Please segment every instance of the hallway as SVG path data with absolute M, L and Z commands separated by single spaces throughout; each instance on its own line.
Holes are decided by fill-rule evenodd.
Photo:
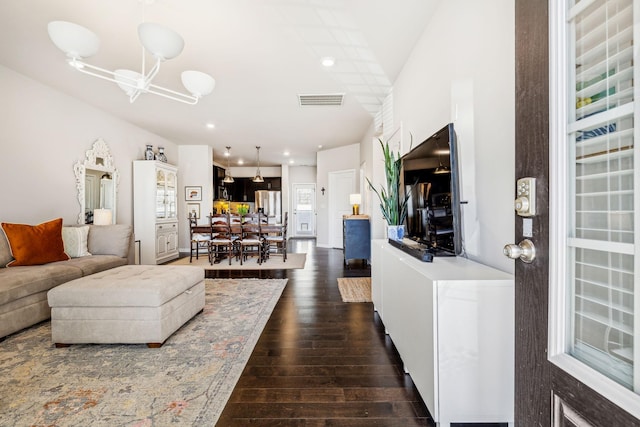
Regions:
M 409 376 L 403 373 L 401 362 L 370 303 L 342 303 L 337 284 L 337 277 L 370 276 L 370 267 L 364 267 L 360 261 L 350 261 L 351 268 L 343 267 L 342 250 L 315 247 L 315 240 L 291 239 L 290 252 L 307 252 L 306 268 L 300 270 L 230 271 L 211 271 L 212 277 L 234 277 L 289 278 L 288 283 L 249 360 L 236 387 L 219 420 L 218 426 L 254 425 L 261 426 L 433 426 L 431 419 Z

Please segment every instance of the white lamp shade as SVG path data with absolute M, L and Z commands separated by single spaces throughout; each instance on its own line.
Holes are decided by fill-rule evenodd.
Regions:
M 118 85 L 128 96 L 132 95 L 134 91 L 138 88 L 139 82 L 142 81 L 143 76 L 139 73 L 131 70 L 123 69 L 119 69 L 115 71 L 115 79 Z
M 181 79 L 184 86 L 192 95 L 199 97 L 207 95 L 211 93 L 215 86 L 215 80 L 209 75 L 200 71 L 188 70 L 181 73 Z
M 68 57 L 76 59 L 89 57 L 97 53 L 100 44 L 100 40 L 96 34 L 84 27 L 67 21 L 53 21 L 48 24 L 48 30 L 49 36 L 55 45 L 61 50 L 66 53 Z
M 93 222 L 94 225 L 107 225 L 112 224 L 112 211 L 109 209 L 94 209 Z
M 149 53 L 158 59 L 164 60 L 171 59 L 179 55 L 182 51 L 184 47 L 184 40 L 179 34 L 172 30 L 159 24 L 146 22 L 138 25 L 138 34 L 141 43 Z
M 350 194 L 349 199 L 350 197 L 350 204 L 353 205 L 357 205 L 361 204 L 361 194 L 357 193 L 355 194 Z

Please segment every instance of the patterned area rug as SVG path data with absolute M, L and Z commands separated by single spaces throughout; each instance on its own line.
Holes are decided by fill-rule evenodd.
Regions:
M 9 337 L 0 344 L 0 426 L 127 426 L 144 427 L 173 425 L 188 426 L 214 426 L 232 391 L 268 319 L 288 280 L 226 279 L 206 279 L 206 308 L 170 337 L 160 349 L 150 349 L 143 345 L 78 345 L 57 349 L 50 342 L 50 322 L 42 323 Z
M 337 278 L 339 289 L 343 302 L 372 302 L 371 295 L 371 281 L 370 277 L 358 277 L 354 278 Z

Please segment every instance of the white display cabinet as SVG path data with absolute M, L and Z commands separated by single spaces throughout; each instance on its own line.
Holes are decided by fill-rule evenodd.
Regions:
M 405 370 L 410 375 L 432 416 L 439 426 L 448 426 L 452 423 L 514 422 L 514 283 L 512 275 L 460 257 L 436 257 L 432 263 L 422 262 L 392 246 L 385 240 L 372 240 L 372 296 L 374 305 L 402 359 Z
M 135 239 L 140 241 L 140 264 L 159 264 L 176 258 L 180 255 L 178 249 L 177 186 L 177 167 L 162 162 L 146 160 L 142 161 L 134 161 L 134 229 Z

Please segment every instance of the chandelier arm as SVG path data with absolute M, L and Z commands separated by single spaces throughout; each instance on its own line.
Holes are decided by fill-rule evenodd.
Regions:
M 74 60 L 69 63 L 79 72 L 111 82 L 124 85 L 136 89 L 129 99 L 132 104 L 141 93 L 151 93 L 169 99 L 190 105 L 194 105 L 198 103 L 199 97 L 189 95 L 156 85 L 150 83 L 146 83 L 144 88 L 140 88 L 137 84 L 137 82 L 131 83 L 127 81 L 119 81 L 115 79 L 115 72 L 92 65 L 80 60 Z M 122 76 L 125 80 L 129 80 L 126 76 Z
M 126 82 L 118 82 L 115 78 L 116 73 L 115 72 L 98 67 L 79 60 L 74 60 L 70 61 L 70 65 L 79 72 L 109 81 L 116 83 L 121 83 L 125 85 L 133 88 L 138 90 L 138 85 Z M 101 74 L 87 70 L 88 69 L 94 70 L 105 74 Z
M 144 74 L 144 69 L 143 72 L 144 80 L 145 84 L 145 88 L 147 88 L 152 85 L 151 84 L 152 79 L 153 80 L 160 70 L 160 64 L 161 60 L 158 59 L 156 63 L 145 77 Z
M 155 85 L 149 84 L 147 92 L 170 99 L 181 102 L 186 104 L 193 105 L 197 104 L 199 100 L 199 97 L 189 95 L 169 89 Z

